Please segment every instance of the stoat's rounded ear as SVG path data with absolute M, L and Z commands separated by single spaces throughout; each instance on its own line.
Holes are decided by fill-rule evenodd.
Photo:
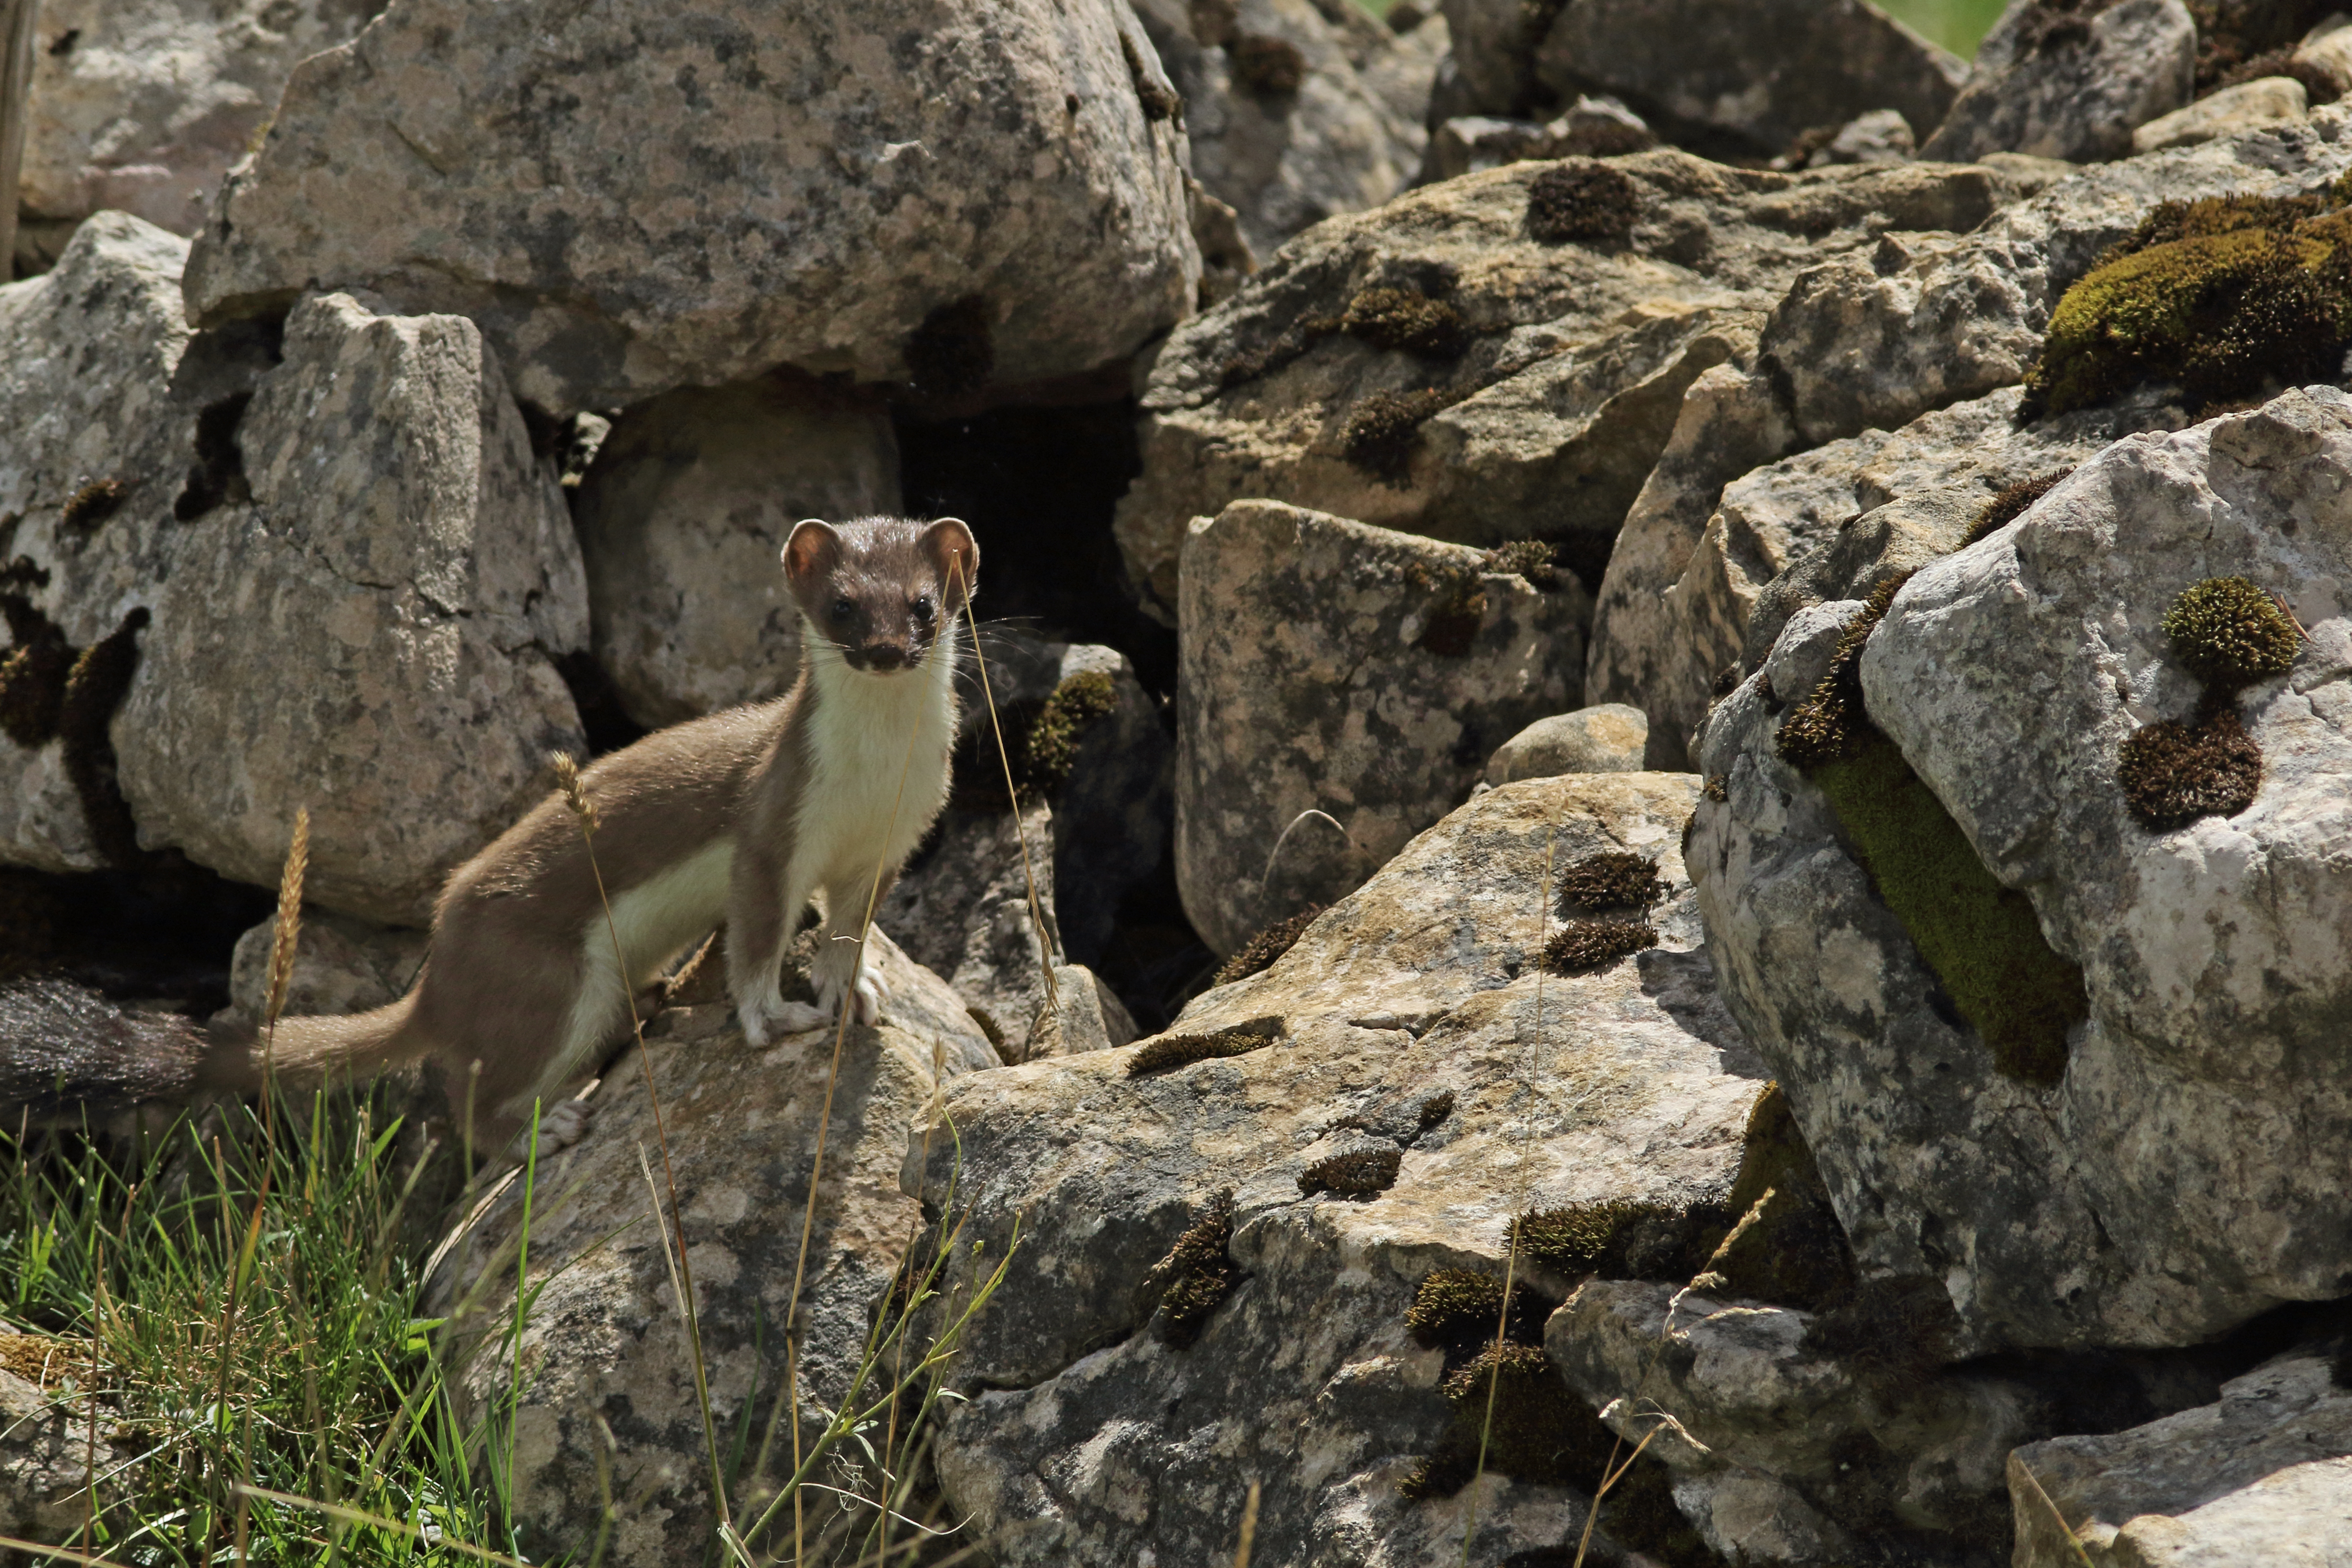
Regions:
M 933 520 L 921 536 L 920 548 L 936 567 L 952 609 L 960 609 L 976 587 L 981 550 L 968 525 L 961 518 L 947 517 Z
M 839 533 L 824 520 L 810 518 L 796 522 L 781 552 L 782 562 L 788 582 L 796 587 L 814 581 L 830 573 L 840 563 L 844 546 Z

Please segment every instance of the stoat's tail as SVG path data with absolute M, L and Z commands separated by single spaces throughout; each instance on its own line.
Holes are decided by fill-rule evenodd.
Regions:
M 227 1020 L 207 1026 L 177 1015 L 128 1011 L 95 991 L 59 978 L 37 978 L 0 985 L 0 1102 L 47 1114 L 79 1108 L 103 1113 L 148 1103 L 176 1103 L 207 1092 L 238 1092 L 259 1088 L 267 1074 L 289 1088 L 313 1088 L 344 1073 L 364 1080 L 430 1049 L 410 1028 L 411 999 L 352 1017 L 281 1019 L 270 1041 L 250 1024 Z

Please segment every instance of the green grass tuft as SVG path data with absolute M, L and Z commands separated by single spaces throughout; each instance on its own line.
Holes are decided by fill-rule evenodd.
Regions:
M 2229 690 L 2286 672 L 2300 653 L 2302 635 L 2271 595 L 2243 577 L 2202 580 L 2179 594 L 2160 622 L 2180 664 L 2204 681 Z

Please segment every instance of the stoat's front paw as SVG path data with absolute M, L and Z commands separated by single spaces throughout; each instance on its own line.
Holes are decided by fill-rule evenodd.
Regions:
M 814 977 L 814 987 L 820 1009 L 827 1016 L 839 1018 L 845 990 L 855 1009 L 851 1016 L 856 1023 L 869 1026 L 877 1022 L 889 993 L 876 967 L 869 963 L 861 965 L 854 984 L 845 985 L 843 974 L 826 973 Z
M 738 1018 L 750 1044 L 761 1049 L 789 1035 L 821 1027 L 829 1019 L 827 1011 L 801 1002 L 786 1000 L 772 989 L 767 995 L 739 998 L 737 1004 Z
M 585 1100 L 567 1100 L 542 1108 L 537 1120 L 535 1136 L 531 1129 L 526 1129 L 517 1136 L 511 1155 L 520 1163 L 527 1159 L 544 1160 L 583 1139 L 593 1121 L 593 1105 Z

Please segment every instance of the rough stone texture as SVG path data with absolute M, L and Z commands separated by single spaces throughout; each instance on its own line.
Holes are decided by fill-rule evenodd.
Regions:
M 47 1390 L 12 1372 L 0 1369 L 0 1532 L 19 1540 L 61 1543 L 73 1540 L 84 1528 L 91 1469 L 91 1434 L 87 1398 L 68 1385 Z M 118 1447 L 121 1437 L 111 1420 L 101 1415 L 96 1436 L 97 1503 L 102 1511 L 117 1500 L 124 1486 L 123 1470 L 131 1456 Z
M 1443 121 L 1432 134 L 1418 183 L 1429 183 L 1514 162 L 1578 156 L 1615 156 L 1651 149 L 1658 140 L 1643 120 L 1612 97 L 1580 94 L 1567 111 L 1548 122 L 1480 116 L 1458 117 Z
M 1891 1380 L 1805 1343 L 1816 1314 L 1724 1295 L 1720 1291 L 1688 1294 L 1667 1318 L 1675 1283 L 1591 1280 L 1547 1323 L 1545 1348 L 1573 1386 L 1605 1412 L 1603 1419 L 1633 1443 L 1649 1436 L 1662 1409 L 1677 1424 L 1659 1431 L 1648 1448 L 1674 1471 L 1675 1500 L 1726 1559 L 1808 1563 L 1871 1560 L 1906 1531 L 1934 1531 L 1971 1553 L 1962 1560 L 1991 1561 L 2006 1543 L 2004 1458 L 2016 1444 L 2049 1428 L 2030 1388 L 1994 1377 L 1962 1374 Z
M 1844 851 L 1822 796 L 1772 753 L 1773 709 L 1753 676 L 1718 707 L 1701 734 L 1701 766 L 1727 793 L 1700 808 L 1690 851 L 1712 945 L 1734 1008 L 1789 1091 L 1866 1269 L 1942 1277 L 1969 1338 L 1979 1344 L 2176 1345 L 2211 1336 L 2280 1301 L 2331 1297 L 2342 1288 L 2331 1241 L 2352 1112 L 2326 1058 L 2347 1014 L 2347 814 L 2339 781 L 2352 757 L 2352 635 L 2339 586 L 2352 577 L 2352 538 L 2334 501 L 2352 457 L 2352 397 L 2318 388 L 2187 431 L 2123 440 L 1985 542 L 1926 566 L 1899 596 L 1861 663 L 1870 713 L 1944 803 L 1995 877 L 2029 895 L 2053 948 L 2084 966 L 2091 1018 L 2073 1031 L 2063 1082 L 2046 1092 L 2000 1076 Z M 2208 576 L 2242 574 L 2277 588 L 2312 637 L 2293 672 L 2247 690 L 2240 707 L 2265 758 L 2263 788 L 2250 810 L 2158 836 L 2130 821 L 2115 778 L 2117 745 L 2142 723 L 2189 714 L 2196 684 L 2168 660 L 2158 622 L 2179 590 Z M 1819 630 L 1792 621 L 1783 641 Z
M 793 523 L 809 517 L 835 521 L 900 509 L 897 447 L 887 409 L 877 400 L 780 374 L 729 387 L 681 388 L 623 413 L 583 477 L 572 505 L 588 579 L 593 648 L 630 717 L 648 727 L 662 727 L 740 703 L 782 695 L 798 673 L 800 619 L 785 591 L 778 558 Z
M 1453 1559 L 1473 1494 L 1408 1506 L 1394 1489 L 1445 1427 L 1439 1355 L 1411 1342 L 1402 1319 L 1420 1277 L 1439 1266 L 1501 1272 L 1509 1218 L 1523 1207 L 1617 1196 L 1681 1202 L 1728 1187 L 1761 1073 L 1715 1002 L 1675 843 L 1698 785 L 1689 777 L 1638 773 L 1525 781 L 1479 795 L 1323 916 L 1266 972 L 1198 998 L 1174 1027 L 1206 1031 L 1278 1015 L 1284 1037 L 1269 1049 L 1131 1078 L 1126 1053 L 1029 1064 L 952 1086 L 943 1107 L 962 1137 L 967 1231 L 997 1255 L 1019 1215 L 1023 1244 L 959 1371 L 977 1396 L 947 1418 L 936 1458 L 949 1502 L 1003 1542 L 992 1549 L 1004 1564 L 1227 1561 L 1248 1480 L 1264 1484 L 1253 1562 L 1284 1568 L 1338 1560 L 1395 1568 Z M 1536 973 L 1546 844 L 1561 859 L 1625 847 L 1655 855 L 1671 892 L 1657 917 L 1661 946 L 1574 979 Z M 1143 1328 L 1152 1310 L 1137 1287 L 1215 1191 L 1236 1189 L 1231 1257 L 1244 1276 L 1190 1350 L 1172 1350 Z M 1489 1476 L 1478 1491 L 1474 1562 L 1573 1544 L 1583 1513 L 1575 1492 Z M 1364 1200 L 1300 1197 L 1298 1173 L 1327 1154 L 1372 1141 L 1401 1148 L 1395 1185 Z M 935 1134 L 928 1170 L 934 1188 L 946 1170 Z
M 517 1511 L 550 1542 L 573 1545 L 596 1537 L 603 1462 L 618 1508 L 605 1561 L 635 1568 L 698 1560 L 711 1538 L 709 1467 L 686 1333 L 665 1264 L 644 1165 L 664 1175 L 643 1072 L 632 1051 L 614 1063 L 593 1101 L 596 1120 L 584 1141 L 539 1165 L 530 1221 L 530 1279 L 541 1291 L 520 1345 L 525 1383 L 516 1426 Z M 789 1037 L 764 1051 L 747 1046 L 723 1002 L 672 1009 L 653 1021 L 646 1044 L 675 1173 L 714 1414 L 730 1434 L 749 1420 L 751 1456 L 773 1431 L 766 1471 L 755 1474 L 749 1456 L 730 1494 L 739 1509 L 761 1503 L 791 1469 L 792 1436 L 782 1410 L 783 1343 L 816 1133 L 835 1044 L 831 1028 Z M 946 987 L 877 937 L 891 999 L 879 1028 L 853 1027 L 842 1052 L 797 1327 L 804 1434 L 840 1401 L 866 1339 L 869 1312 L 923 1220 L 917 1202 L 896 1186 L 910 1122 L 923 1114 L 939 1083 L 997 1061 Z M 440 1311 L 466 1303 L 460 1335 L 483 1350 L 463 1366 L 457 1393 L 474 1410 L 504 1395 L 517 1349 L 500 1330 L 511 1317 L 520 1183 L 505 1193 L 434 1280 Z
M 1516 116 L 1524 114 L 1539 89 L 1534 74 L 1534 47 L 1541 39 L 1530 35 L 1530 17 L 1519 0 L 1439 0 L 1439 8 L 1448 25 L 1450 69 L 1442 97 L 1449 111 L 1439 119 L 1465 114 Z
M 2132 151 L 2141 153 L 2201 142 L 2270 125 L 2302 122 L 2308 118 L 2307 94 L 2302 83 L 2289 77 L 2263 78 L 2218 91 L 2199 101 L 2139 127 L 2132 135 Z
M 1184 124 L 1194 175 L 1208 191 L 1237 210 L 1243 233 L 1255 254 L 1264 257 L 1298 231 L 1336 214 L 1378 206 L 1404 185 L 1420 163 L 1426 137 L 1420 117 L 1446 35 L 1443 23 L 1399 37 L 1355 5 L 1319 5 L 1312 0 L 1242 0 L 1229 6 L 1195 6 L 1187 0 L 1141 0 L 1137 11 L 1184 104 Z M 1253 82 L 1251 62 L 1272 40 L 1297 51 L 1301 75 L 1290 91 L 1279 80 Z
M 2352 17 L 2339 12 L 2320 22 L 2296 48 L 2291 61 L 2299 70 L 2315 72 L 2332 86 L 2338 96 L 2352 90 Z
M 1480 553 L 1271 502 L 1243 501 L 1195 524 L 1186 543 L 1182 578 L 1175 850 L 1177 880 L 1188 916 L 1213 952 L 1231 954 L 1260 927 L 1352 889 L 1468 793 L 1492 747 L 1538 716 L 1575 707 L 1589 600 L 1564 573 L 1549 591 L 1483 567 Z
M 26 110 L 26 151 L 16 199 L 38 244 L 60 245 L 72 225 L 100 210 L 125 211 L 183 236 L 195 233 L 223 177 L 267 123 L 295 63 L 348 39 L 383 5 L 381 0 L 47 0 L 41 6 Z
M 1729 8 L 1707 0 L 1568 0 L 1543 39 L 1536 59 L 1538 78 L 1564 97 L 1584 89 L 1618 94 L 1667 137 L 1696 146 L 1770 155 L 1780 152 L 1804 131 L 1832 130 L 1871 110 L 1895 109 L 1914 127 L 1940 124 L 1969 73 L 1967 65 L 1861 0 L 1753 0 Z
M 186 298 L 201 323 L 273 308 L 307 284 L 373 289 L 399 311 L 463 313 L 478 320 L 524 397 L 556 412 L 630 402 L 676 386 L 746 380 L 782 363 L 870 381 L 909 378 L 908 339 L 934 310 L 976 298 L 1003 383 L 1083 371 L 1120 359 L 1189 311 L 1202 267 L 1187 220 L 1181 134 L 1171 119 L 1148 119 L 1126 57 L 1163 93 L 1150 45 L 1123 1 L 898 0 L 889 5 L 671 4 L 643 0 L 578 16 L 549 2 L 484 8 L 454 0 L 404 0 L 353 42 L 302 62 L 254 163 L 232 176 L 190 262 Z M 969 371 L 972 347 L 961 336 L 946 354 Z
M 1099 977 L 1081 965 L 1060 965 L 1055 967 L 1055 1005 L 1050 1012 L 1043 1011 L 1030 1030 L 1021 1060 L 1036 1060 L 1049 1056 L 1066 1056 L 1125 1046 L 1138 1038 L 1139 1030 L 1121 1001 Z
M 1143 397 L 1143 472 L 1120 504 L 1115 528 L 1131 579 L 1154 614 L 1171 613 L 1177 558 L 1188 521 L 1245 497 L 1269 497 L 1383 526 L 1482 546 L 1533 536 L 1564 545 L 1572 569 L 1596 582 L 1618 528 L 1673 429 L 1685 388 L 1706 369 L 1743 356 L 1768 308 L 1802 267 L 1890 229 L 1971 228 L 1991 213 L 2000 184 L 1992 171 L 1937 167 L 1843 168 L 1792 174 L 1734 170 L 1664 150 L 1609 161 L 1638 188 L 1638 210 L 1628 240 L 1540 243 L 1528 230 L 1528 193 L 1542 167 L 1518 164 L 1414 191 L 1374 213 L 1333 219 L 1296 241 L 1229 301 L 1178 329 L 1157 360 Z M 1457 359 L 1430 358 L 1331 330 L 1252 376 L 1246 364 L 1318 320 L 1336 320 L 1370 287 L 1412 288 L 1443 298 L 1464 318 L 1468 340 Z M 1370 396 L 1430 389 L 1445 403 L 1412 434 L 1389 474 L 1348 459 L 1346 429 Z
M 2020 1448 L 2009 1459 L 2008 1473 L 2017 1523 L 2016 1568 L 2078 1568 L 2082 1560 L 2051 1515 L 2053 1506 L 2090 1562 L 2101 1568 L 2200 1568 L 2205 1564 L 2268 1563 L 2335 1568 L 2352 1560 L 2352 1394 L 2335 1385 L 2325 1347 L 2306 1345 L 2225 1384 L 2219 1402 L 2110 1436 L 2062 1437 Z
M 309 912 L 302 920 L 282 1016 L 352 1014 L 383 1005 L 405 994 L 422 965 L 429 940 L 425 930 L 389 928 L 325 912 Z M 232 1007 L 249 1019 L 266 1017 L 275 919 L 250 927 L 237 939 L 232 957 L 229 985 Z
M 1038 801 L 1020 814 L 948 810 L 931 843 L 919 850 L 875 915 L 876 924 L 898 940 L 911 957 L 946 978 L 1007 1061 L 1024 1061 L 1045 1000 L 1044 954 L 1060 946 L 1055 922 L 1055 870 L 1052 857 L 1053 811 Z M 1030 901 L 1031 876 L 1048 937 L 1043 946 Z
M 1587 700 L 1635 703 L 1653 714 L 1651 766 L 1680 765 L 1688 714 L 1649 707 L 1652 691 L 1665 689 L 1650 650 L 1674 645 L 1661 597 L 1683 578 L 1727 483 L 1776 459 L 1872 430 L 1896 432 L 1926 413 L 2019 383 L 2038 355 L 2050 312 L 2065 289 L 2160 201 L 2231 193 L 2284 194 L 2319 187 L 2352 165 L 2347 110 L 2333 105 L 2315 112 L 2311 125 L 2275 129 L 2087 169 L 2009 204 L 1968 235 L 1883 235 L 1875 247 L 1835 256 L 1801 274 L 1773 311 L 1752 361 L 1738 356 L 1691 382 L 1672 434 L 1630 510 L 1598 595 L 1586 685 Z M 2047 180 L 2046 167 L 1996 154 L 1999 174 L 2030 187 Z
M 2004 150 L 2082 162 L 2125 157 L 2133 151 L 2133 131 L 2189 103 L 2193 89 L 2197 47 L 2196 26 L 2182 0 L 2124 0 L 2076 24 L 2052 28 L 2037 0 L 2014 0 L 1979 47 L 1971 78 L 1922 149 L 1925 158 L 1965 161 Z
M 1570 773 L 1604 773 L 1642 771 L 1648 724 L 1641 710 L 1622 705 L 1603 705 L 1538 719 L 1496 748 L 1488 760 L 1483 778 L 1490 785 Z
M 263 379 L 236 433 L 252 498 L 177 526 L 138 674 L 113 727 L 122 784 L 147 844 L 173 844 L 224 875 L 266 885 L 275 882 L 298 807 L 312 812 L 308 896 L 320 905 L 390 924 L 424 925 L 445 873 L 504 829 L 548 787 L 547 753 L 583 747 L 572 700 L 550 659 L 586 643 L 586 596 L 577 548 L 554 476 L 534 458 L 527 432 L 481 333 L 463 317 L 377 317 L 346 295 L 307 298 L 286 324 L 283 364 Z
M 1807 168 L 1845 163 L 1878 163 L 1908 162 L 1916 156 L 1916 139 L 1912 126 L 1898 110 L 1884 109 L 1859 115 L 1839 129 L 1832 138 L 1805 160 Z

